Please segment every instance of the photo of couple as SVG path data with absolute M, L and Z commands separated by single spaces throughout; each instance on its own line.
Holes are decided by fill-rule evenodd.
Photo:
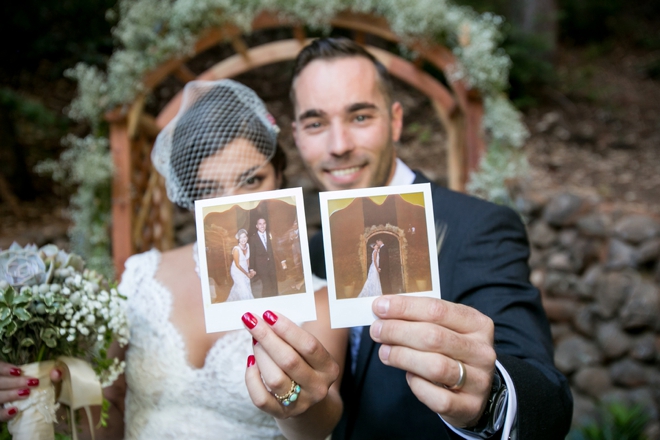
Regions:
M 339 199 L 329 201 L 331 238 L 337 299 L 365 298 L 391 294 L 422 292 L 431 289 L 431 273 L 427 235 L 426 213 L 423 196 L 421 193 L 395 194 Z
M 296 205 L 292 198 L 283 198 L 212 206 L 203 208 L 204 218 L 205 250 L 209 273 L 208 277 L 211 302 L 218 303 L 258 299 L 303 292 L 304 280 Z

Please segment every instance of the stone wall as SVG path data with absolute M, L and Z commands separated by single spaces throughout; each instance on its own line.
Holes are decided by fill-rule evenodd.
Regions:
M 617 401 L 626 404 L 641 404 L 653 420 L 647 428 L 650 439 L 660 439 L 659 409 L 660 400 L 660 221 L 648 215 L 623 211 L 570 194 L 559 194 L 550 197 L 531 195 L 520 199 L 519 208 L 527 216 L 529 236 L 532 249 L 530 260 L 532 282 L 540 289 L 554 339 L 556 366 L 569 378 L 575 401 L 574 424 L 583 423 L 593 417 L 597 402 Z

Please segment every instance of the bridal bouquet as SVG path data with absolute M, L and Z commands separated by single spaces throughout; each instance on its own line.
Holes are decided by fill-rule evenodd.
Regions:
M 63 371 L 63 382 L 58 401 L 74 409 L 102 403 L 101 387 L 111 384 L 123 370 L 125 364 L 107 356 L 107 351 L 113 340 L 124 346 L 128 340 L 128 331 L 124 310 L 124 300 L 113 285 L 96 272 L 84 269 L 84 261 L 77 255 L 64 252 L 52 244 L 39 248 L 34 245 L 22 247 L 15 243 L 0 255 L 0 360 L 20 366 L 25 375 L 40 378 L 40 385 L 31 392 L 29 399 L 10 403 L 21 411 L 7 426 L 14 439 L 54 439 L 55 412 L 59 405 L 55 399 L 55 389 L 49 378 L 49 371 L 56 366 Z

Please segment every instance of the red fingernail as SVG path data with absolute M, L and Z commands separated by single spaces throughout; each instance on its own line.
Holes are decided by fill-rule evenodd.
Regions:
M 253 336 L 252 340 L 253 346 L 257 344 L 258 342 Z
M 249 312 L 246 312 L 242 317 L 242 319 L 244 323 L 249 329 L 253 329 L 257 324 L 258 322 L 256 318 Z
M 40 385 L 39 384 L 39 379 L 28 379 L 27 384 L 27 385 L 32 387 Z
M 22 389 L 17 392 L 18 396 L 26 396 L 30 395 L 30 389 Z
M 9 416 L 13 416 L 17 413 L 17 409 L 13 407 L 8 410 L 8 414 Z
M 18 368 L 11 368 L 10 371 L 10 375 L 16 376 L 20 376 L 22 375 L 22 371 Z
M 255 363 L 255 359 L 254 355 L 249 355 L 247 359 L 247 366 L 248 368 L 254 365 Z
M 272 312 L 268 310 L 266 311 L 265 311 L 263 315 L 263 319 L 269 324 L 272 326 L 273 325 L 277 322 L 278 317 Z

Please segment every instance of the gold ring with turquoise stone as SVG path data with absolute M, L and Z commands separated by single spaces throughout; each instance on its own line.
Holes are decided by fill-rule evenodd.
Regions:
M 283 406 L 288 406 L 292 403 L 296 401 L 301 391 L 301 386 L 292 379 L 291 387 L 289 391 L 285 395 L 281 396 L 274 393 L 274 395 Z

